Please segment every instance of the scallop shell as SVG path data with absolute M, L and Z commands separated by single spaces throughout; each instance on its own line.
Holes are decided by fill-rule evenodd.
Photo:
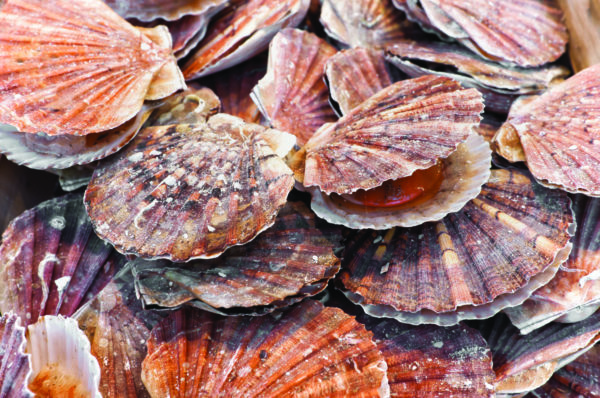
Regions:
M 359 318 L 374 335 L 374 340 L 388 364 L 388 378 L 391 396 L 401 398 L 434 397 L 495 397 L 495 390 L 493 385 L 495 376 L 492 366 L 492 356 L 486 342 L 478 331 L 462 325 L 458 325 L 445 328 L 433 325 L 412 326 L 403 324 L 391 319 L 379 319 L 366 316 Z
M 325 123 L 335 121 L 335 114 L 329 103 L 329 92 L 323 80 L 325 63 L 336 52 L 335 48 L 313 34 L 305 31 L 294 29 L 284 29 L 274 37 L 269 47 L 269 56 L 267 73 L 253 89 L 251 96 L 264 116 L 274 128 L 294 134 L 297 138 L 298 145 L 303 146 L 315 132 L 319 128 Z
M 82 135 L 106 131 L 118 127 L 139 113 L 152 81 L 161 68 L 173 59 L 169 51 L 159 46 L 122 19 L 100 0 L 83 0 L 75 2 L 64 0 L 7 0 L 0 10 L 0 24 L 9 28 L 0 37 L 0 122 L 13 125 L 20 131 L 32 133 L 43 132 L 50 135 Z
M 325 73 L 332 99 L 339 105 L 342 114 L 346 114 L 382 89 L 392 84 L 392 78 L 386 64 L 382 51 L 360 48 L 355 48 L 338 52 L 327 61 L 325 68 Z
M 582 193 L 589 196 L 600 196 L 600 123 L 600 106 L 597 98 L 600 98 L 600 65 L 595 65 L 580 72 L 559 85 L 554 87 L 535 99 L 520 106 L 514 105 L 501 131 L 512 130 L 516 131 L 525 154 L 527 165 L 536 179 L 545 185 L 562 189 L 574 193 Z
M 427 15 L 420 4 L 420 0 L 392 0 L 393 5 L 397 8 L 404 12 L 408 20 L 418 23 L 424 30 L 428 32 L 435 33 L 436 31 L 435 27 L 432 24 Z
M 544 384 L 552 375 L 556 371 L 590 349 L 600 338 L 600 312 L 583 321 L 572 324 L 551 323 L 526 335 L 520 335 L 518 329 L 513 326 L 505 316 L 499 316 L 479 327 L 492 350 L 494 369 L 496 376 L 496 390 L 499 397 L 503 394 L 515 394 L 530 391 Z
M 188 309 L 174 312 L 154 328 L 148 341 L 148 354 L 143 363 L 142 377 L 151 397 L 224 396 L 267 397 L 288 397 L 292 396 L 315 397 L 325 396 L 338 397 L 348 396 L 359 397 L 390 396 L 386 375 L 387 364 L 371 339 L 372 334 L 354 319 L 338 309 L 324 307 L 319 302 L 307 300 L 279 317 L 221 317 L 205 312 Z
M 435 323 L 439 325 L 453 325 L 464 319 L 478 319 L 490 317 L 505 307 L 521 304 L 536 289 L 550 280 L 560 264 L 566 260 L 571 248 L 569 242 L 574 226 L 570 206 L 570 200 L 564 192 L 546 189 L 537 185 L 525 173 L 515 170 L 492 170 L 490 181 L 483 187 L 479 197 L 468 203 L 461 211 L 447 216 L 437 223 L 429 223 L 409 229 L 396 228 L 385 231 L 360 230 L 350 237 L 343 256 L 342 269 L 338 276 L 348 298 L 362 306 L 369 315 L 392 317 L 406 323 Z M 542 282 L 535 279 L 544 276 Z
M 289 202 L 280 212 L 274 225 L 249 244 L 231 249 L 217 259 L 196 261 L 185 265 L 173 264 L 166 261 L 148 261 L 137 259 L 132 263 L 138 293 L 146 306 L 174 307 L 186 303 L 215 312 L 226 314 L 270 311 L 300 300 L 305 297 L 316 294 L 326 288 L 328 281 L 339 271 L 340 261 L 334 254 L 334 250 L 340 247 L 342 237 L 339 229 L 321 221 L 301 202 Z
M 40 318 L 36 323 L 29 325 L 27 335 L 27 351 L 31 356 L 31 366 L 32 370 L 28 380 L 30 389 L 38 396 L 47 397 L 87 397 L 102 398 L 98 388 L 100 377 L 100 371 L 98 361 L 92 355 L 90 351 L 90 343 L 73 319 L 48 315 Z
M 125 263 L 125 259 L 95 235 L 83 205 L 82 194 L 71 194 L 44 202 L 13 220 L 3 235 L 0 250 L 0 309 L 2 313 L 13 311 L 23 319 L 24 326 L 34 323 L 42 315 L 71 315 L 84 303 L 96 294 Z
M 596 311 L 600 306 L 600 199 L 594 199 L 578 196 L 575 201 L 573 206 L 577 219 L 577 230 L 573 242 L 573 250 L 569 258 L 560 268 L 556 276 L 545 286 L 533 293 L 531 297 L 519 307 L 509 308 L 505 310 L 512 323 L 520 329 L 522 333 L 527 333 L 554 320 L 570 322 L 576 322 L 584 319 Z
M 65 169 L 53 170 L 59 177 L 59 184 L 62 190 L 66 192 L 72 192 L 87 186 L 91 178 L 96 165 L 97 164 L 89 165 L 90 164 L 82 166 L 75 166 Z
M 199 43 L 205 37 L 210 17 L 213 15 L 186 15 L 180 19 L 166 24 L 171 34 L 173 42 L 173 50 L 174 54 L 177 59 L 182 59 L 190 53 Z
M 227 5 L 228 0 L 130 0 L 106 0 L 107 5 L 124 18 L 133 18 L 142 21 L 152 21 L 159 18 L 168 21 L 175 21 L 187 15 L 206 16 L 209 18 Z
M 131 269 L 128 265 L 120 271 L 104 288 L 95 298 L 77 311 L 73 316 L 90 341 L 92 353 L 97 359 L 100 365 L 100 391 L 103 397 L 138 398 L 149 396 L 141 380 L 141 365 L 147 351 L 146 342 L 154 325 L 163 317 L 155 312 L 142 309 L 141 303 L 136 297 Z
M 164 126 L 178 124 L 191 124 L 205 122 L 207 118 L 218 113 L 221 107 L 220 100 L 212 90 L 192 83 L 186 90 L 176 94 L 166 99 L 162 105 L 153 111 L 152 115 L 148 121 L 147 126 Z
M 334 123 L 325 125 L 318 130 L 305 145 L 306 155 L 304 187 L 317 186 L 325 193 L 349 194 L 359 189 L 369 189 L 379 186 L 385 181 L 409 176 L 417 170 L 432 167 L 441 159 L 448 157 L 471 133 L 473 128 L 479 123 L 483 105 L 481 95 L 474 89 L 465 90 L 455 81 L 447 78 L 434 76 L 424 76 L 416 79 L 400 81 L 380 91 Z
M 273 224 L 278 211 L 283 207 L 294 183 L 292 172 L 278 156 L 279 149 L 272 149 L 273 141 L 280 141 L 290 135 L 243 122 L 240 118 L 224 114 L 219 114 L 200 124 L 151 127 L 143 130 L 126 149 L 97 168 L 85 194 L 86 207 L 97 234 L 112 244 L 122 253 L 133 254 L 150 259 L 163 258 L 178 262 L 218 256 L 229 247 L 246 243 Z M 291 148 L 293 144 L 282 143 L 284 155 Z
M 27 388 L 27 379 L 31 368 L 30 359 L 30 355 L 25 353 L 26 342 L 25 337 L 25 328 L 21 326 L 21 322 L 19 317 L 13 313 L 4 313 L 0 320 L 0 390 L 2 397 L 11 398 L 31 398 L 35 395 Z
M 184 65 L 183 71 L 186 81 L 217 72 L 236 65 L 248 59 L 264 50 L 275 34 L 280 30 L 286 27 L 293 27 L 299 24 L 306 14 L 311 0 L 249 0 L 244 2 L 237 2 L 215 20 L 209 33 L 200 44 L 199 48 L 192 53 Z

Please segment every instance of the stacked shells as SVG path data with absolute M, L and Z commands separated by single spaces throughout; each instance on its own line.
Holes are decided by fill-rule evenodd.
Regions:
M 572 76 L 564 54 L 568 38 L 561 10 L 554 0 L 467 1 L 445 0 L 116 0 L 5 0 L 0 4 L 0 127 L 0 199 L 7 210 L 0 249 L 0 389 L 11 396 L 88 397 L 287 397 L 426 397 L 433 396 L 480 397 L 598 393 L 600 318 L 600 66 L 591 66 Z

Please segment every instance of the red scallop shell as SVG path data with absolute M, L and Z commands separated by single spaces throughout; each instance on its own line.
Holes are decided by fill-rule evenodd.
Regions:
M 177 20 L 187 15 L 201 15 L 210 17 L 225 7 L 229 0 L 127 0 L 106 0 L 105 2 L 116 12 L 124 18 L 133 18 L 142 21 L 152 21 L 159 18 L 164 20 L 171 21 Z
M 15 314 L 10 312 L 4 313 L 0 320 L 0 390 L 2 397 L 11 398 L 31 398 L 35 395 L 27 388 L 27 380 L 29 376 L 31 367 L 30 359 L 30 355 L 25 353 L 26 342 L 25 335 L 25 329 L 21 324 L 21 319 Z

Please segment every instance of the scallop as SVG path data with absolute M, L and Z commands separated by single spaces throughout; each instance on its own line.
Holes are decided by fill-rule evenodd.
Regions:
M 21 324 L 21 319 L 15 314 L 10 312 L 4 313 L 0 319 L 0 390 L 5 397 L 10 398 L 31 398 L 35 396 L 27 386 L 27 380 L 31 371 L 31 356 L 25 352 L 26 346 L 25 329 Z

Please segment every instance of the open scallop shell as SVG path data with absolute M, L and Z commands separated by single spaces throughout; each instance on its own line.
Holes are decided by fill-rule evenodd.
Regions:
M 224 8 L 229 0 L 129 0 L 106 0 L 106 3 L 116 12 L 124 18 L 131 18 L 143 21 L 152 21 L 158 18 L 169 21 L 175 21 L 187 15 L 205 16 L 209 17 Z
M 396 228 L 385 231 L 361 230 L 349 238 L 343 257 L 342 268 L 338 276 L 347 297 L 362 306 L 369 315 L 391 317 L 410 324 L 431 323 L 450 325 L 458 323 L 462 319 L 489 318 L 506 306 L 519 305 L 540 286 L 536 279 L 542 275 L 544 285 L 555 274 L 559 265 L 566 260 L 571 248 L 569 241 L 574 227 L 569 198 L 566 193 L 541 187 L 525 174 L 516 170 L 492 170 L 491 177 L 477 198 L 470 202 L 460 211 L 449 215 L 437 223 L 429 223 L 409 229 Z
M 504 310 L 514 325 L 518 327 L 522 333 L 527 333 L 554 320 L 570 322 L 576 322 L 584 319 L 596 311 L 600 306 L 600 199 L 593 199 L 578 195 L 573 206 L 577 219 L 577 230 L 573 242 L 573 250 L 569 258 L 560 268 L 556 276 L 546 285 L 537 291 L 525 302 L 520 306 Z
M 101 398 L 98 388 L 100 377 L 99 363 L 90 352 L 90 343 L 73 319 L 48 315 L 40 318 L 36 323 L 29 325 L 27 333 L 27 351 L 31 356 L 31 363 L 32 371 L 28 380 L 30 389 L 38 396 L 57 397 L 61 396 L 78 398 L 88 397 Z
M 20 318 L 13 313 L 4 313 L 0 320 L 0 391 L 3 397 L 10 398 L 33 398 L 34 394 L 27 388 L 27 381 L 31 368 L 30 355 L 25 353 L 26 344 L 25 333 L 25 328 L 21 325 Z
M 175 94 L 164 101 L 161 106 L 154 110 L 146 125 L 151 126 L 164 126 L 178 124 L 191 124 L 205 122 L 207 118 L 219 112 L 221 105 L 220 100 L 212 90 L 192 83 L 185 91 Z
M 162 321 L 154 328 L 148 341 L 148 356 L 144 359 L 142 377 L 151 397 L 181 397 L 211 395 L 216 396 L 281 397 L 302 396 L 306 397 L 337 396 L 368 397 L 389 396 L 389 388 L 386 376 L 386 364 L 381 354 L 371 339 L 372 334 L 352 317 L 335 308 L 325 308 L 319 302 L 308 300 L 277 317 L 222 317 L 192 309 L 178 310 Z
M 150 259 L 163 258 L 178 262 L 218 256 L 229 247 L 246 243 L 273 224 L 278 211 L 283 207 L 294 183 L 292 172 L 278 155 L 287 153 L 293 144 L 281 141 L 291 135 L 244 122 L 238 118 L 224 114 L 217 114 L 204 123 L 151 127 L 144 129 L 125 150 L 97 168 L 85 194 L 85 203 L 96 233 L 123 253 L 136 255 Z M 274 144 L 282 148 L 271 149 Z
M 7 0 L 0 10 L 0 24 L 5 27 L 0 43 L 0 72 L 4 77 L 0 78 L 0 123 L 11 124 L 21 131 L 31 133 L 43 132 L 50 135 L 72 134 L 81 135 L 106 131 L 118 127 L 135 116 L 140 110 L 152 82 L 162 67 L 173 60 L 171 53 L 154 42 L 121 18 L 100 0 L 83 0 L 75 2 L 64 0 Z
M 138 293 L 146 306 L 174 307 L 186 303 L 211 311 L 225 314 L 251 312 L 268 312 L 324 290 L 329 280 L 339 271 L 340 261 L 334 254 L 335 249 L 340 248 L 342 237 L 339 229 L 321 221 L 301 202 L 289 202 L 280 212 L 273 226 L 247 245 L 232 248 L 215 260 L 199 260 L 185 265 L 135 259 L 132 264 Z
M 3 234 L 0 250 L 0 309 L 2 313 L 13 311 L 21 317 L 25 326 L 35 322 L 42 315 L 71 315 L 84 303 L 96 294 L 125 263 L 125 258 L 96 236 L 83 206 L 82 194 L 72 194 L 47 201 L 25 212 L 14 220 Z
M 264 50 L 275 34 L 283 28 L 296 26 L 301 22 L 308 10 L 310 0 L 248 0 L 243 2 L 237 2 L 215 20 L 209 33 L 200 44 L 199 48 L 192 53 L 185 64 L 183 70 L 186 81 L 217 72 L 236 65 L 248 59 Z
M 400 81 L 378 92 L 335 123 L 327 124 L 320 128 L 305 145 L 306 157 L 304 177 L 304 187 L 318 186 L 325 193 L 349 194 L 359 189 L 369 189 L 377 187 L 385 181 L 410 176 L 417 170 L 429 168 L 455 151 L 460 143 L 465 141 L 479 121 L 483 106 L 481 95 L 474 89 L 463 90 L 459 83 L 449 78 L 433 76 L 424 76 L 416 79 Z
M 575 193 L 582 193 L 589 196 L 600 196 L 600 111 L 600 65 L 595 65 L 582 71 L 536 98 L 519 106 L 513 106 L 506 123 L 502 127 L 501 131 L 514 131 L 518 134 L 528 166 L 535 178 L 543 184 Z
M 274 128 L 294 134 L 297 138 L 298 145 L 302 146 L 307 142 L 317 129 L 327 122 L 335 121 L 335 114 L 329 103 L 329 92 L 323 80 L 325 63 L 336 52 L 335 48 L 313 34 L 305 31 L 294 29 L 285 29 L 274 36 L 269 48 L 269 56 L 267 73 L 253 89 L 251 96 L 264 116 Z

